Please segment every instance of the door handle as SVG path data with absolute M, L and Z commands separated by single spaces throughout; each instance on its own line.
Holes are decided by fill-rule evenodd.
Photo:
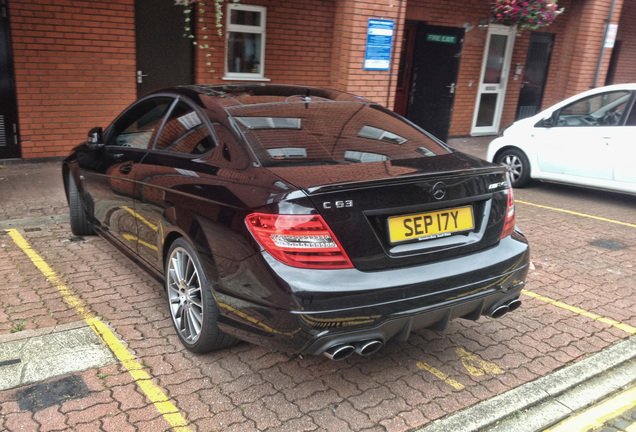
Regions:
M 120 165 L 119 170 L 120 173 L 125 175 L 129 174 L 132 170 L 133 166 L 133 162 L 131 161 L 127 161 L 125 162 L 124 162 Z
M 445 87 L 450 88 L 450 94 L 454 94 L 455 92 L 456 83 L 452 83 L 451 85 Z
M 143 82 L 143 78 L 148 76 L 148 74 L 144 74 L 143 75 L 142 70 L 137 70 L 137 82 L 138 84 L 142 84 Z

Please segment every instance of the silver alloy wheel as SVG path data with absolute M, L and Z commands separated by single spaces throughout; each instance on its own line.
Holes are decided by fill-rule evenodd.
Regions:
M 519 157 L 515 154 L 507 153 L 501 161 L 501 162 L 509 171 L 511 175 L 511 180 L 515 183 L 523 176 L 524 172 L 524 168 L 523 163 Z
M 192 343 L 196 342 L 201 334 L 203 323 L 203 309 L 201 280 L 192 258 L 184 248 L 178 246 L 172 252 L 169 258 L 167 277 L 168 296 L 171 315 L 176 327 L 183 339 Z

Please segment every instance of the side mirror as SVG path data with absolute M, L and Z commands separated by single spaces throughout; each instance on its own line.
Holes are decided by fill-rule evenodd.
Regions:
M 559 115 L 559 111 L 554 111 L 551 115 L 550 117 L 544 118 L 541 122 L 540 126 L 544 127 L 549 128 L 556 126 L 558 117 Z
M 94 127 L 89 131 L 86 143 L 90 149 L 98 149 L 104 147 L 103 136 L 103 131 L 101 127 Z

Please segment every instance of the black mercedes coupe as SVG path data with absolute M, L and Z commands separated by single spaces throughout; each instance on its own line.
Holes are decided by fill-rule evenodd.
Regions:
M 73 234 L 83 236 L 98 232 L 165 283 L 166 301 L 178 336 L 186 348 L 199 354 L 222 348 L 241 340 L 292 353 L 321 354 L 338 361 L 352 354 L 371 355 L 391 339 L 405 341 L 412 331 L 423 328 L 444 329 L 452 318 L 476 320 L 484 315 L 496 318 L 517 308 L 528 270 L 529 250 L 525 237 L 516 229 L 514 200 L 506 168 L 455 151 L 405 119 L 375 103 L 347 93 L 312 87 L 256 84 L 250 85 L 184 86 L 153 92 L 130 105 L 105 131 L 98 127 L 62 163 Z

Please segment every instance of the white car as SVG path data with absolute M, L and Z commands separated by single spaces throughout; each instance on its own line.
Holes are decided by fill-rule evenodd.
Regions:
M 503 134 L 489 144 L 487 160 L 505 165 L 509 168 L 513 187 L 523 187 L 532 179 L 550 181 L 636 194 L 636 83 L 602 87 L 590 90 L 567 99 L 531 117 L 517 121 L 504 130 Z

